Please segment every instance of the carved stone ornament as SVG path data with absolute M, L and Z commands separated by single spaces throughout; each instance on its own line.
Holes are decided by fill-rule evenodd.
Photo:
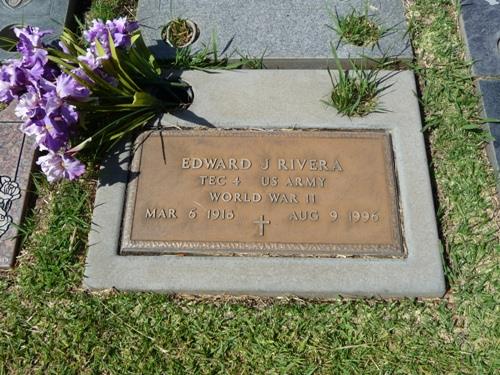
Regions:
M 31 0 L 1 0 L 2 3 L 9 8 L 14 9 L 24 6 L 31 2 Z
M 19 199 L 21 196 L 21 190 L 18 183 L 16 181 L 12 181 L 10 177 L 6 176 L 0 176 L 0 238 L 7 232 L 12 222 L 12 218 L 8 215 L 13 201 Z

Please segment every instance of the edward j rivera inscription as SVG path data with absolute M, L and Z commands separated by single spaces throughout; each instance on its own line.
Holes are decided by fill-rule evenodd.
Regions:
M 186 131 L 145 132 L 136 142 L 137 150 L 134 156 L 128 189 L 121 250 L 121 255 L 160 254 L 302 256 L 332 257 L 337 256 L 365 256 L 398 257 L 404 256 L 401 234 L 397 193 L 390 136 L 386 132 L 372 131 Z

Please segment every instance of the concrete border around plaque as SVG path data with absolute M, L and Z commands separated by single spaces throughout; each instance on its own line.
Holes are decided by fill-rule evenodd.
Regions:
M 181 114 L 164 116 L 162 123 L 166 126 L 192 126 L 198 124 L 211 124 L 223 129 L 320 129 L 382 131 L 389 133 L 392 141 L 404 237 L 407 253 L 404 258 L 342 257 L 344 258 L 237 256 L 119 255 L 129 170 L 132 157 L 131 144 L 123 144 L 111 154 L 103 167 L 97 191 L 83 285 L 89 289 L 116 288 L 120 290 L 151 291 L 166 293 L 261 295 L 270 296 L 291 295 L 326 298 L 340 296 L 421 297 L 441 297 L 445 292 L 444 276 L 424 139 L 421 130 L 421 121 L 413 72 L 401 72 L 391 78 L 392 87 L 381 100 L 387 112 L 372 114 L 364 118 L 347 118 L 339 116 L 335 110 L 321 102 L 332 90 L 327 71 L 301 70 L 278 71 L 227 71 L 210 74 L 203 72 L 186 72 L 181 76 L 194 87 L 195 101 L 188 111 Z
M 174 59 L 176 50 L 162 40 L 162 31 L 167 23 L 176 17 L 186 18 L 192 21 L 198 26 L 199 36 L 191 47 L 195 51 L 210 47 L 215 37 L 220 55 L 228 58 L 232 61 L 239 61 L 242 55 L 257 58 L 263 56 L 264 65 L 268 68 L 295 69 L 322 69 L 332 65 L 332 43 L 336 48 L 340 60 L 353 59 L 379 58 L 387 55 L 403 61 L 412 61 L 413 54 L 407 31 L 403 2 L 398 0 L 335 0 L 326 2 L 322 0 L 291 0 L 284 2 L 280 0 L 213 0 L 209 1 L 191 0 L 140 0 L 138 6 L 138 19 L 147 45 L 159 59 Z M 355 9 L 363 14 L 365 5 L 370 18 L 376 21 L 382 28 L 390 30 L 376 44 L 364 47 L 359 47 L 340 40 L 336 32 L 326 26 L 333 24 L 332 13 L 338 12 L 340 16 L 349 14 Z

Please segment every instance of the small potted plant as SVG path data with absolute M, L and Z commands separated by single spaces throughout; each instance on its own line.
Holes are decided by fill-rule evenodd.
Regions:
M 192 44 L 197 39 L 198 35 L 198 29 L 196 24 L 192 21 L 188 19 L 180 18 L 175 18 L 168 23 L 165 27 L 162 32 L 162 36 L 163 40 L 171 46 L 175 48 L 184 48 Z

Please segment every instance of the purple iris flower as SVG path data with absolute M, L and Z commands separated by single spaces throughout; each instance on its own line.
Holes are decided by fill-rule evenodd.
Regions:
M 4 69 L 5 77 L 8 77 L 10 85 L 15 91 L 19 92 L 24 91 L 24 87 L 29 83 L 29 77 L 26 71 L 20 63 L 19 61 L 15 60 L 11 60 L 10 64 L 4 66 L 5 70 Z
M 24 67 L 28 68 L 32 68 L 36 65 L 44 67 L 48 60 L 48 52 L 43 48 L 42 41 L 43 36 L 51 33 L 51 31 L 41 31 L 36 27 L 28 26 L 22 29 L 18 28 L 14 28 L 14 32 L 18 38 L 17 49 L 21 54 L 21 60 Z
M 125 17 L 121 17 L 123 18 L 118 18 L 113 20 L 109 20 L 106 22 L 106 26 L 110 33 L 117 48 L 118 47 L 125 47 L 125 48 L 129 47 L 131 42 L 130 35 L 128 29 L 130 28 L 129 23 Z
M 98 56 L 96 49 L 97 41 L 102 45 L 105 52 L 105 56 L 100 57 L 107 59 L 110 55 L 108 35 L 108 30 L 105 23 L 102 20 L 98 19 L 92 21 L 92 26 L 88 30 L 84 31 L 83 35 L 84 37 L 90 45 L 90 52 L 95 55 Z M 84 58 L 88 59 L 88 54 Z
M 138 22 L 133 21 L 129 21 L 126 17 L 119 17 L 107 22 L 107 24 L 112 24 L 115 32 L 118 33 L 126 34 L 130 34 L 137 30 L 139 26 Z
M 128 21 L 125 17 L 109 20 L 105 23 L 101 20 L 93 20 L 92 26 L 88 30 L 84 32 L 84 38 L 90 43 L 90 52 L 95 55 L 97 55 L 96 50 L 96 41 L 99 41 L 105 52 L 105 56 L 101 56 L 101 58 L 109 58 L 110 54 L 109 43 L 109 37 L 110 35 L 116 47 L 128 48 L 131 44 L 131 33 L 138 29 L 138 23 Z M 89 60 L 88 53 L 84 59 Z
M 75 125 L 78 123 L 79 117 L 75 107 L 66 103 L 64 103 L 59 109 L 59 114 L 68 125 Z
M 14 32 L 19 40 L 18 47 L 19 52 L 23 53 L 25 51 L 32 50 L 36 48 L 43 48 L 42 41 L 43 37 L 52 33 L 52 30 L 40 30 L 40 28 L 32 26 L 28 26 L 24 28 L 14 28 Z
M 21 131 L 30 136 L 34 136 L 37 144 L 41 150 L 49 150 L 56 152 L 65 147 L 69 141 L 70 128 L 63 118 L 54 114 L 47 114 L 42 120 L 27 120 L 21 127 Z
M 6 65 L 0 66 L 0 102 L 9 103 L 15 98 L 17 98 L 26 91 L 26 87 L 29 83 L 29 74 L 21 65 L 20 61 L 16 60 L 8 60 Z
M 14 28 L 14 31 L 19 40 L 17 45 L 19 53 L 21 51 L 21 59 L 15 60 L 7 60 L 4 65 L 0 68 L 0 102 L 8 103 L 14 99 L 18 98 L 27 91 L 27 87 L 36 85 L 39 80 L 46 74 L 50 77 L 47 70 L 48 58 L 48 52 L 43 48 L 41 40 L 46 35 L 50 33 L 49 31 L 42 31 L 38 28 L 29 26 L 25 28 Z
M 29 120 L 20 126 L 20 130 L 27 135 L 35 137 L 36 142 L 41 150 L 49 150 L 55 152 L 65 147 L 68 141 L 68 138 L 65 133 L 54 127 L 51 122 L 44 119 L 40 120 Z
M 37 163 L 41 168 L 44 174 L 46 175 L 49 182 L 56 182 L 65 179 L 74 180 L 81 176 L 85 171 L 85 166 L 77 159 L 67 153 L 62 154 L 49 152 L 49 153 L 38 158 Z
M 75 107 L 69 104 L 57 96 L 55 92 L 51 91 L 52 92 L 48 92 L 43 96 L 46 100 L 45 109 L 48 115 L 53 116 L 58 116 L 62 117 L 67 124 L 70 125 L 76 124 L 78 121 L 78 114 L 76 111 Z
M 44 80 L 51 81 L 55 81 L 56 78 L 61 74 L 61 70 L 54 64 L 50 62 L 45 65 L 44 70 L 42 77 Z
M 75 100 L 80 101 L 86 100 L 90 95 L 90 91 L 86 87 L 82 85 L 74 79 L 70 74 L 63 73 L 58 77 L 56 79 L 56 90 L 58 97 L 62 99 L 66 99 L 66 98 Z
M 120 17 L 122 18 L 117 18 L 111 21 L 107 21 L 106 25 L 107 25 L 110 30 L 114 41 L 117 47 L 122 47 L 126 48 L 130 47 L 131 41 L 131 34 L 140 27 L 137 22 L 128 21 L 126 17 Z
M 82 68 L 76 68 L 72 70 L 72 73 L 76 75 L 76 76 L 89 83 L 90 84 L 94 84 L 94 81 L 89 77 L 88 76 Z
M 100 19 L 96 19 L 92 21 L 92 25 L 88 30 L 84 31 L 83 35 L 87 42 L 91 43 L 96 39 L 100 38 L 101 36 L 105 34 L 106 30 L 106 26 L 104 22 Z
M 19 101 L 15 109 L 15 114 L 20 118 L 24 120 L 30 119 L 35 120 L 39 120 L 45 118 L 45 111 L 43 107 L 44 104 L 39 90 L 32 86 L 28 87 L 28 91 L 19 98 Z
M 56 152 L 68 145 L 71 134 L 74 132 L 76 123 L 78 122 L 78 115 L 74 106 L 70 105 L 57 96 L 55 90 L 45 92 L 42 98 L 36 98 L 34 92 L 24 98 L 22 103 L 20 103 L 19 114 L 30 118 L 21 127 L 21 131 L 31 136 L 34 136 L 40 149 Z M 36 105 L 41 105 L 37 109 Z M 46 87 L 51 88 L 48 84 Z
M 91 49 L 87 49 L 86 54 L 86 55 L 79 56 L 78 59 L 79 61 L 84 63 L 85 64 L 92 70 L 98 69 L 101 65 L 101 61 L 102 59 L 97 57 L 95 53 L 93 53 Z
M 25 121 L 21 128 L 24 133 L 34 137 L 40 150 L 49 151 L 37 161 L 50 182 L 58 181 L 62 179 L 76 179 L 84 173 L 86 167 L 74 157 L 76 149 L 69 150 L 72 138 L 76 134 L 79 117 L 75 107 L 69 103 L 90 99 L 91 91 L 71 74 L 65 73 L 55 64 L 48 59 L 50 52 L 43 46 L 42 39 L 51 32 L 30 26 L 23 28 L 15 28 L 14 32 L 18 38 L 17 48 L 21 55 L 20 59 L 7 61 L 0 68 L 0 102 L 8 103 L 17 98 L 16 115 Z M 91 27 L 84 34 L 84 38 L 90 43 L 85 55 L 77 57 L 79 61 L 86 64 L 93 72 L 116 87 L 119 83 L 115 77 L 106 73 L 102 68 L 102 62 L 110 57 L 110 36 L 117 48 L 128 49 L 131 44 L 131 33 L 138 29 L 138 24 L 123 17 L 110 21 L 94 20 Z M 73 74 L 90 83 L 94 83 L 79 65 L 72 70 Z M 104 48 L 104 56 L 98 56 L 97 49 L 98 42 Z M 72 53 L 66 46 L 60 43 L 61 49 L 66 53 Z
M 38 59 L 34 59 L 28 64 L 23 64 L 24 70 L 26 73 L 31 84 L 32 83 L 33 83 L 41 78 L 42 78 L 46 71 L 46 67 L 47 61 L 43 61 Z

